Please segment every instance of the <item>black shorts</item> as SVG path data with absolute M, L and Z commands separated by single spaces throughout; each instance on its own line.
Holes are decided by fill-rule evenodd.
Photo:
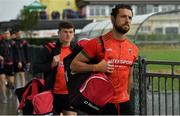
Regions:
M 18 62 L 15 62 L 14 65 L 14 71 L 15 73 L 20 72 L 25 72 L 25 63 L 22 63 L 22 67 L 20 69 L 18 66 Z
M 14 66 L 13 65 L 9 65 L 5 64 L 3 68 L 4 69 L 0 69 L 0 74 L 4 74 L 8 76 L 13 76 L 14 74 Z
M 13 65 L 9 65 L 5 64 L 4 67 L 4 74 L 6 74 L 8 76 L 13 76 L 14 74 L 14 66 Z
M 53 99 L 54 97 L 53 104 L 53 111 L 54 109 L 53 114 L 58 115 L 61 113 L 62 113 L 63 110 L 70 111 L 76 111 L 74 109 L 70 107 L 69 101 L 69 97 L 68 94 L 53 94 Z
M 101 113 L 103 115 L 133 115 L 133 113 L 131 107 L 130 101 L 126 101 L 128 102 L 119 103 L 117 104 L 109 103 L 104 106 Z
M 6 74 L 4 72 L 4 68 L 0 68 L 0 75 L 2 74 Z

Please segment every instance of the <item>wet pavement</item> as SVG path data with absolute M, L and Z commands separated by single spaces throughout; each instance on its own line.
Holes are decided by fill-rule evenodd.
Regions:
M 16 114 L 17 108 L 17 102 L 16 97 L 14 94 L 12 98 L 8 98 L 8 103 L 4 104 L 6 103 L 2 103 L 2 98 L 0 103 L 0 115 L 16 115 L 17 113 Z M 2 96 L 2 95 L 0 92 L 1 98 L 3 97 Z
M 7 103 L 3 103 L 2 100 L 2 94 L 0 90 L 0 115 L 17 115 L 17 105 L 18 101 L 16 96 L 14 93 L 13 95 L 10 99 L 8 96 L 8 102 Z M 29 74 L 26 74 L 26 83 L 33 77 Z

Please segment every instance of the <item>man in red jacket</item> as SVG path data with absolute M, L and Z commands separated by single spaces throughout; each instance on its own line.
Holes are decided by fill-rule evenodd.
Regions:
M 71 42 L 74 36 L 75 32 L 74 26 L 71 23 L 65 22 L 59 24 L 59 29 L 58 33 L 59 35 L 59 39 L 61 43 L 60 54 L 57 55 L 53 57 L 53 61 L 52 64 L 53 66 L 57 66 L 57 70 L 55 78 L 55 83 L 53 88 L 54 100 L 53 104 L 54 108 L 58 115 L 62 112 L 64 116 L 65 115 L 72 115 L 76 113 L 71 111 L 74 111 L 70 108 L 69 103 L 68 96 L 68 92 L 65 77 L 64 70 L 63 59 L 72 52 L 70 45 Z
M 58 40 L 56 43 L 52 43 L 52 42 L 45 45 L 46 50 L 45 48 L 43 55 L 44 56 L 46 57 L 43 64 L 34 64 L 34 68 L 38 71 L 38 70 L 44 72 L 45 79 L 46 85 L 45 89 L 52 89 L 54 101 L 53 99 L 53 106 L 54 114 L 59 115 L 62 113 L 64 115 L 74 115 L 76 114 L 75 110 L 70 107 L 69 100 L 68 92 L 65 78 L 64 69 L 63 59 L 72 52 L 71 45 L 73 37 L 74 37 L 75 31 L 74 25 L 71 23 L 66 21 L 62 21 L 59 25 L 58 30 L 59 39 Z

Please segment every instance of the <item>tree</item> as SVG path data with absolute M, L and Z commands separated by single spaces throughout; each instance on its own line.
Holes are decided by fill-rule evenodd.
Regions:
M 32 31 L 34 27 L 38 24 L 39 17 L 38 16 L 38 12 L 36 11 L 31 10 L 24 8 L 25 9 L 21 10 L 21 13 L 19 17 L 18 18 L 20 21 L 20 25 L 22 30 L 29 35 L 30 35 L 31 38 L 32 36 Z

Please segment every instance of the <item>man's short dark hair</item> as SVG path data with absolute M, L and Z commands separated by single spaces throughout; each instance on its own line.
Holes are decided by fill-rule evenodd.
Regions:
M 74 26 L 71 22 L 67 21 L 61 21 L 59 24 L 59 28 L 58 26 L 59 31 L 63 28 L 64 28 L 68 29 L 73 28 L 74 32 L 75 31 L 75 27 Z
M 126 4 L 119 4 L 117 5 L 112 9 L 111 16 L 117 17 L 115 16 L 118 14 L 118 10 L 121 9 L 127 9 L 131 10 L 131 11 L 133 15 L 133 12 L 131 6 Z

